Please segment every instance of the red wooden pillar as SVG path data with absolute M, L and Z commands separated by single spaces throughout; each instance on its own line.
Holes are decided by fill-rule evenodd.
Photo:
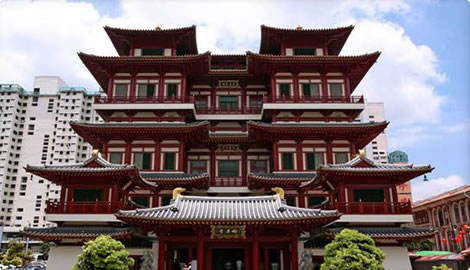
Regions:
M 326 98 L 323 99 L 323 102 L 325 102 L 327 101 L 329 94 L 328 96 L 327 80 L 326 73 L 322 74 L 321 78 L 322 92 L 322 96 Z
M 109 80 L 108 85 L 107 94 L 109 99 L 112 99 L 113 95 L 114 84 L 114 80 L 112 76 Z
M 186 76 L 187 75 L 183 76 L 182 81 L 181 91 L 180 94 L 180 98 L 182 102 L 185 102 L 184 97 L 185 99 L 186 95 L 187 89 L 186 90 L 187 84 L 187 80 Z
M 338 196 L 339 202 L 346 202 L 345 197 L 345 187 L 343 182 L 340 182 L 338 186 Z
M 244 88 L 243 87 L 241 94 L 241 99 L 242 111 L 244 114 L 247 110 L 247 106 L 246 99 L 247 96 L 246 93 L 246 89 Z
M 349 78 L 349 73 L 347 73 L 344 77 L 345 93 L 346 100 L 351 100 L 350 98 L 351 94 Z
M 298 254 L 297 237 L 294 233 L 291 237 L 292 253 L 291 257 L 292 261 L 292 270 L 298 270 L 298 259 L 299 261 Z
M 203 264 L 204 256 L 204 246 L 203 237 L 203 233 L 204 232 L 200 231 L 198 233 L 198 237 L 197 256 L 197 269 L 203 270 L 204 268 Z
M 111 202 L 117 202 L 118 200 L 118 195 L 119 189 L 117 184 L 113 184 L 112 187 L 111 191 L 112 193 L 111 198 Z
M 176 170 L 180 171 L 183 171 L 184 165 L 184 149 L 185 147 L 184 142 L 181 141 L 179 147 L 179 156 L 178 169 Z
M 161 167 L 160 168 L 161 158 L 161 143 L 160 141 L 156 141 L 155 148 L 154 166 L 154 168 L 155 171 L 160 171 Z
M 164 238 L 161 236 L 160 235 L 159 242 L 158 260 L 158 270 L 164 270 L 165 268 L 165 243 L 166 245 Z
M 298 74 L 294 74 L 294 78 L 293 83 L 294 83 L 293 88 L 294 94 L 293 92 L 294 101 L 298 101 L 299 99 L 299 87 L 298 78 Z
M 215 88 L 213 88 L 211 94 L 211 111 L 212 113 L 215 112 L 217 105 L 216 96 L 216 92 Z
M 136 74 L 131 74 L 130 90 L 130 94 L 129 95 L 130 99 L 132 102 L 135 101 L 136 93 Z
M 268 250 L 269 252 L 268 248 L 264 248 L 264 270 L 269 270 L 269 254 Z
M 274 142 L 273 145 L 273 159 L 274 171 L 278 171 L 279 169 L 279 159 L 278 150 L 278 146 L 276 142 Z
M 271 74 L 271 92 L 272 102 L 275 102 L 276 100 L 276 82 L 274 74 Z
M 333 162 L 333 154 L 332 150 L 331 141 L 327 141 L 326 143 L 327 159 L 327 164 L 332 164 Z
M 107 160 L 108 160 L 107 154 L 108 152 L 108 145 L 107 143 L 103 143 L 102 146 L 101 153 L 102 151 L 102 157 Z
M 216 148 L 212 147 L 210 149 L 210 178 L 212 183 L 215 184 L 216 170 L 216 158 L 215 149 Z
M 350 141 L 350 149 L 351 155 L 352 157 L 356 155 L 357 151 L 355 143 L 352 141 Z
M 155 192 L 152 197 L 152 207 L 158 207 L 159 205 L 159 193 L 155 191 Z
M 125 164 L 126 164 L 130 165 L 132 161 L 131 158 L 132 149 L 131 146 L 131 141 L 126 141 L 125 159 Z
M 302 171 L 304 170 L 303 165 L 303 160 L 302 145 L 302 141 L 298 140 L 300 141 L 296 141 L 296 145 L 297 163 L 297 171 Z
M 299 207 L 305 207 L 305 195 L 303 190 L 300 190 L 299 193 Z
M 158 98 L 157 96 L 158 102 L 162 103 L 163 102 L 164 90 L 164 74 L 163 71 L 160 75 L 158 86 Z
M 247 150 L 244 148 L 243 147 L 242 154 L 242 182 L 242 186 L 246 186 L 247 184 Z
M 259 270 L 259 233 L 257 228 L 255 228 L 253 234 L 252 250 L 253 264 L 253 270 Z

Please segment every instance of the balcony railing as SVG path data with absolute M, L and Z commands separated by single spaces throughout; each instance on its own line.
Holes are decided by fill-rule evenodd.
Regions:
M 95 97 L 95 104 L 118 104 L 131 103 L 148 104 L 163 103 L 167 104 L 178 103 L 194 103 L 194 96 L 177 96 L 171 95 L 173 96 L 137 96 L 133 97 L 127 96 L 117 96 L 109 97 L 105 96 Z
M 121 202 L 106 202 L 98 201 L 86 202 L 88 201 L 80 202 L 71 201 L 65 202 L 47 201 L 46 214 L 110 214 L 118 212 L 120 210 L 125 210 L 136 209 L 132 205 Z
M 246 181 L 244 181 L 242 177 L 216 177 L 216 178 L 211 180 L 211 186 L 222 187 L 235 187 L 246 186 Z
M 199 114 L 211 114 L 215 113 L 224 114 L 259 114 L 261 111 L 261 105 L 259 106 L 252 107 L 238 108 L 230 108 L 210 107 L 206 107 L 196 106 L 196 112 Z
M 349 96 L 351 97 L 343 96 L 299 96 L 293 97 L 295 96 L 288 96 L 283 95 L 279 96 L 263 96 L 263 103 L 347 103 L 360 104 L 365 102 L 363 96 Z
M 335 202 L 335 203 L 323 207 L 324 209 L 333 210 L 337 210 L 341 213 L 346 214 L 411 214 L 411 203 L 407 202 Z

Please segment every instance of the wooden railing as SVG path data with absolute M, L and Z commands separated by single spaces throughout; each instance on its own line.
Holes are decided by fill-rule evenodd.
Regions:
M 73 201 L 65 202 L 47 201 L 46 214 L 63 214 L 67 213 L 74 214 L 110 214 L 118 212 L 120 210 L 125 210 L 136 209 L 132 205 L 121 202 L 111 202 L 93 201 L 89 202 L 83 201 L 77 202 Z
M 111 97 L 103 96 L 95 97 L 95 104 L 107 104 L 112 103 L 110 104 L 137 103 L 142 104 L 163 103 L 167 104 L 178 103 L 194 103 L 194 96 L 176 96 L 173 95 L 169 96 L 137 96 L 133 97 L 127 96 L 115 96 Z
M 329 205 L 324 206 L 323 209 L 333 210 L 337 210 L 341 213 L 346 214 L 411 214 L 411 203 L 407 202 L 336 202 Z
M 268 96 L 263 96 L 263 103 L 351 103 L 360 104 L 365 102 L 363 96 L 349 96 L 351 97 L 343 96 L 295 96 L 297 97 L 291 96 L 282 95 L 280 96 L 274 96 L 276 97 Z
M 246 181 L 241 177 L 216 177 L 216 178 L 211 180 L 211 186 L 222 187 L 235 187 L 246 186 Z
M 261 113 L 261 105 L 259 106 L 254 107 L 236 108 L 230 108 L 210 107 L 204 107 L 196 106 L 196 112 L 199 114 L 211 114 L 215 113 L 226 114 L 257 114 Z

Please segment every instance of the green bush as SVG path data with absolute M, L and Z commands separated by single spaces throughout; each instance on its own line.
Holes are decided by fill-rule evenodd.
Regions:
M 32 251 L 31 250 L 25 251 L 25 245 L 22 243 L 16 240 L 11 240 L 8 245 L 7 251 L 2 256 L 1 261 L 0 259 L 1 264 L 8 265 L 14 265 L 18 267 L 24 267 L 28 265 L 33 259 Z
M 375 243 L 372 238 L 355 230 L 343 229 L 340 234 L 338 234 L 332 242 L 325 247 L 325 261 L 321 266 L 321 270 L 384 270 L 383 261 L 385 258 L 384 252 L 375 246 Z
M 129 254 L 122 243 L 108 236 L 103 235 L 96 238 L 95 240 L 87 242 L 83 248 L 83 253 L 78 256 L 77 264 L 73 266 L 73 270 L 127 270 L 134 265 L 134 259 L 129 258 Z
M 452 270 L 452 268 L 449 268 L 447 265 L 443 264 L 439 265 L 441 266 L 434 266 L 433 265 L 432 270 Z

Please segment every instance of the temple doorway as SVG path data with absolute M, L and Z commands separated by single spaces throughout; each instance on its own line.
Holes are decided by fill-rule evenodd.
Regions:
M 245 254 L 245 248 L 214 248 L 212 251 L 212 270 L 244 270 L 246 265 Z

